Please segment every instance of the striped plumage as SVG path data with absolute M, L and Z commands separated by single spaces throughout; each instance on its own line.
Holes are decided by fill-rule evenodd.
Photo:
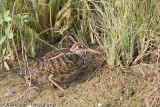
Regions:
M 36 62 L 36 66 L 34 70 L 36 70 L 36 72 L 43 71 L 48 71 L 52 73 L 69 73 L 75 71 L 75 70 L 80 68 L 84 63 L 84 62 L 83 58 L 76 54 L 72 52 L 68 49 L 58 49 L 60 50 L 55 50 L 45 56 L 41 58 Z
M 34 68 L 32 71 L 33 74 L 37 72 L 44 71 L 48 71 L 53 74 L 58 73 L 56 74 L 61 74 L 65 73 L 68 74 L 75 71 L 81 67 L 84 63 L 84 59 L 83 59 L 86 54 L 87 50 L 89 52 L 97 53 L 98 54 L 102 54 L 99 52 L 89 48 L 85 45 L 81 43 L 76 43 L 70 48 L 72 49 L 62 49 L 54 50 L 43 57 L 36 61 Z M 54 75 L 50 75 L 52 76 L 49 76 L 49 80 L 61 90 L 63 90 L 63 88 L 62 88 L 53 80 L 50 78 Z

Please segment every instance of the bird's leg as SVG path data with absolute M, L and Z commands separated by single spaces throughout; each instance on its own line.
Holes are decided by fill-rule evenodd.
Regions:
M 50 81 L 58 88 L 62 91 L 64 91 L 64 90 L 56 81 L 52 79 L 53 75 L 52 73 L 48 78 L 49 80 Z

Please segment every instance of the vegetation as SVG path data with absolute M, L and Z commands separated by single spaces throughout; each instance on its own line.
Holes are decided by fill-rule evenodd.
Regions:
M 22 60 L 26 68 L 29 68 L 27 58 L 30 56 L 35 57 L 36 50 L 39 44 L 46 43 L 53 46 L 57 42 L 59 38 L 70 35 L 74 35 L 77 40 L 86 43 L 99 45 L 103 51 L 104 59 L 110 65 L 114 67 L 117 66 L 123 67 L 130 66 L 142 63 L 150 63 L 157 64 L 157 70 L 159 70 L 160 55 L 160 2 L 157 0 L 0 0 L 0 66 L 1 64 L 0 70 L 3 66 L 9 71 L 9 67 L 6 60 L 14 61 L 16 57 L 22 74 L 23 73 L 21 68 Z
M 83 7 L 81 12 L 83 17 L 81 21 L 83 20 L 84 23 L 82 23 L 83 29 L 83 36 L 85 37 L 90 34 L 90 38 L 93 44 L 96 39 L 103 49 L 105 53 L 106 61 L 107 59 L 108 64 L 115 66 L 115 65 L 126 66 L 133 64 L 133 65 L 138 63 L 137 62 L 141 58 L 145 58 L 149 56 L 150 58 L 148 59 L 153 59 L 157 55 L 152 51 L 158 48 L 159 39 L 158 35 L 160 30 L 158 26 L 159 24 L 159 8 L 160 4 L 158 1 L 154 0 L 145 2 L 143 1 L 130 1 L 126 0 L 118 1 L 111 1 L 99 0 L 101 1 L 96 1 L 80 2 Z M 86 34 L 87 28 L 91 32 L 87 32 L 89 34 Z
M 36 38 L 40 38 L 50 43 L 56 42 L 58 36 L 66 36 L 66 34 L 72 34 L 81 41 L 87 42 L 91 41 L 92 44 L 96 42 L 102 47 L 104 52 L 105 58 L 108 63 L 113 66 L 127 66 L 132 64 L 135 65 L 139 60 L 148 57 L 150 61 L 156 58 L 158 60 L 159 52 L 156 53 L 153 51 L 158 50 L 159 42 L 159 26 L 160 4 L 157 0 L 143 1 L 130 1 L 126 0 L 118 1 L 110 1 L 101 0 L 93 1 L 66 0 L 61 1 L 57 0 L 34 0 L 30 1 L 22 0 L 12 0 L 11 2 L 7 0 L 1 0 L 0 17 L 1 30 L 0 49 L 0 56 L 3 56 L 2 52 L 5 48 L 7 50 L 6 54 L 10 54 L 14 61 L 14 46 L 10 39 L 13 38 L 16 44 L 16 48 L 15 49 L 20 50 L 25 47 L 28 55 L 35 57 L 35 44 Z M 40 32 L 40 36 L 38 35 Z

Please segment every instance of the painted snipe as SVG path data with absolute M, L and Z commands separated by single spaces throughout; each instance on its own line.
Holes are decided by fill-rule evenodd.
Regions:
M 64 48 L 56 50 L 54 50 L 43 57 L 36 61 L 35 68 L 31 71 L 34 72 L 45 71 L 49 71 L 51 74 L 48 78 L 56 87 L 63 91 L 64 90 L 56 81 L 56 80 L 51 79 L 56 72 L 58 74 L 71 73 L 79 69 L 84 63 L 84 57 L 86 52 L 90 52 L 98 54 L 102 54 L 101 53 L 95 50 L 88 48 L 85 44 L 77 42 L 78 43 L 74 43 L 70 49 Z

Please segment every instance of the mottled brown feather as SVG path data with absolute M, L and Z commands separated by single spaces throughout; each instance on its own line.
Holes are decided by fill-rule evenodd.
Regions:
M 35 68 L 31 71 L 35 72 L 44 71 L 48 71 L 52 73 L 69 73 L 74 72 L 74 71 L 82 66 L 84 62 L 83 58 L 76 54 L 72 52 L 68 49 L 58 49 L 60 50 L 55 50 L 36 61 Z

